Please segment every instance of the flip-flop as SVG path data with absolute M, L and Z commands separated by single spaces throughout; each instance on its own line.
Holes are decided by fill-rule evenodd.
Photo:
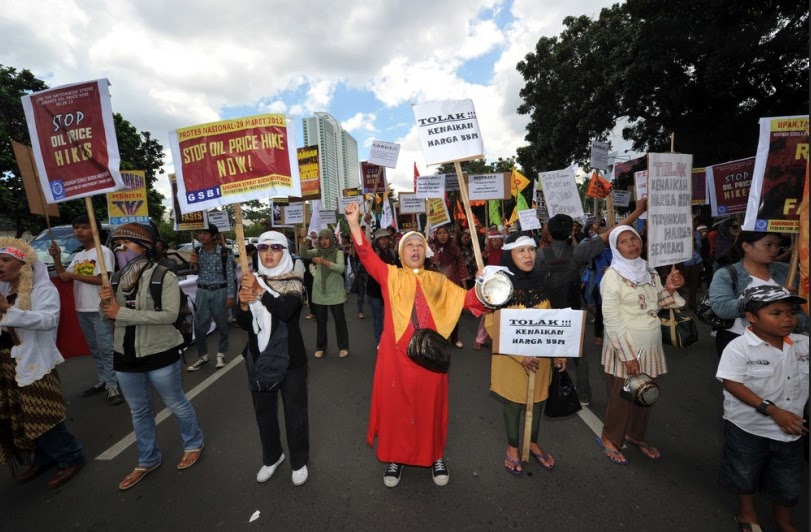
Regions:
M 759 524 L 753 523 L 743 522 L 736 515 L 735 520 L 741 532 L 762 532 L 762 529 Z
M 140 482 L 146 475 L 161 465 L 160 462 L 151 467 L 139 465 L 120 482 L 118 487 L 122 491 L 130 489 Z
M 203 449 L 203 444 L 200 448 L 187 451 L 185 451 L 180 461 L 177 466 L 177 470 L 183 470 L 188 468 L 194 465 L 199 459 L 202 453 Z
M 516 469 L 521 465 L 521 459 L 512 459 L 509 455 L 505 454 L 505 462 L 509 462 L 513 467 L 511 468 L 505 463 L 504 468 L 511 474 L 515 476 L 520 476 L 524 470 L 520 469 Z
M 539 453 L 532 453 L 530 450 L 530 453 L 533 457 L 538 463 L 542 467 L 548 470 L 552 470 L 555 466 L 555 462 L 550 465 L 544 462 L 548 462 L 555 459 L 549 454 L 545 452 Z
M 659 460 L 662 456 L 660 451 L 656 448 L 652 446 L 647 442 L 637 442 L 627 438 L 624 440 L 629 444 L 635 446 L 648 458 L 652 460 Z M 652 453 L 656 453 L 656 456 L 651 456 L 646 452 Z
M 597 437 L 596 440 L 604 455 L 608 459 L 613 463 L 619 465 L 628 465 L 628 460 L 617 450 L 609 449 L 604 446 L 600 437 Z

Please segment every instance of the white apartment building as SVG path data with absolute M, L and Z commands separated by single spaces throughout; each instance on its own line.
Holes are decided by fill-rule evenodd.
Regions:
M 322 209 L 338 209 L 338 198 L 343 188 L 358 188 L 360 176 L 357 141 L 341 127 L 340 123 L 328 113 L 316 112 L 314 117 L 302 119 L 304 142 L 304 146 L 310 146 L 317 145 L 319 149 L 319 162 Z

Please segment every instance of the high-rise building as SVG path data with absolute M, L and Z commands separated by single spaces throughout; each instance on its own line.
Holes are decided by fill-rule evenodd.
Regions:
M 322 207 L 326 209 L 338 209 L 338 198 L 343 188 L 357 188 L 359 184 L 358 150 L 357 141 L 341 127 L 340 123 L 328 113 L 316 112 L 314 117 L 302 119 L 305 146 L 317 145 L 319 149 L 319 160 L 321 195 Z

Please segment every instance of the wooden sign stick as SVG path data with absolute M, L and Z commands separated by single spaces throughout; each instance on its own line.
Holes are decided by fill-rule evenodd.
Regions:
M 85 199 L 85 204 L 93 237 L 97 255 L 97 259 L 101 275 L 103 285 L 108 285 L 109 283 L 107 272 L 107 268 L 104 261 L 98 228 L 92 204 L 92 198 L 88 195 Z
M 247 253 L 246 254 L 242 211 L 241 208 L 241 204 L 237 203 L 233 203 L 235 219 L 235 229 L 237 244 L 239 251 L 239 259 L 240 267 L 242 272 L 249 272 Z
M 529 372 L 527 390 L 527 398 L 525 410 L 525 416 L 524 431 L 522 445 L 522 462 L 529 462 L 531 433 L 534 403 L 535 372 Z M 554 367 L 552 370 L 555 371 Z
M 454 164 L 460 188 L 460 192 L 464 209 L 468 222 L 468 231 L 471 237 L 474 254 L 478 270 L 484 269 L 484 265 L 478 239 L 475 234 L 472 211 L 470 205 L 467 186 L 462 171 L 460 161 L 454 161 Z
M 795 285 L 796 283 L 796 277 L 799 265 L 799 244 L 796 234 L 792 234 L 792 253 L 790 261 L 789 270 L 786 282 L 784 286 L 788 290 L 796 292 L 797 288 Z

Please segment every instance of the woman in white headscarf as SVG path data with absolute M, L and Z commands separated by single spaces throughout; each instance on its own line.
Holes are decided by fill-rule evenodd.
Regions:
M 255 414 L 262 444 L 263 464 L 256 476 L 258 482 L 267 482 L 285 458 L 281 444 L 277 412 L 278 392 L 282 395 L 286 432 L 294 485 L 304 484 L 308 477 L 309 444 L 307 398 L 307 359 L 299 322 L 303 301 L 303 275 L 295 269 L 294 261 L 289 252 L 287 238 L 279 232 L 269 231 L 260 235 L 257 247 L 259 257 L 257 273 L 243 273 L 237 316 L 238 325 L 249 333 L 248 343 L 242 353 L 245 359 Z
M 658 315 L 659 309 L 680 307 L 686 304 L 676 290 L 685 284 L 682 276 L 675 268 L 669 274 L 663 287 L 658 274 L 642 257 L 642 241 L 636 230 L 626 225 L 620 225 L 611 230 L 609 241 L 613 258 L 600 283 L 605 328 L 602 361 L 609 383 L 609 396 L 602 434 L 598 441 L 606 457 L 614 463 L 624 465 L 629 462 L 619 450 L 625 441 L 635 446 L 650 459 L 658 459 L 662 456 L 657 449 L 648 443 L 646 436 L 651 407 L 643 407 L 621 397 L 620 392 L 627 376 L 642 373 L 654 378 L 667 372 Z

